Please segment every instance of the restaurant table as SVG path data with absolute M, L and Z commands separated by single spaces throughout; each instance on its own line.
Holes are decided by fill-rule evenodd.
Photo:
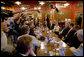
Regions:
M 44 48 L 45 47 L 47 48 L 41 49 L 41 47 L 38 47 L 37 50 L 37 54 L 35 55 L 40 56 L 50 56 L 50 52 L 54 50 L 55 49 L 56 49 L 54 45 L 54 43 L 47 43 L 49 44 L 44 44 Z M 74 54 L 70 51 L 70 47 L 65 43 L 67 45 L 63 48 L 65 48 L 65 56 L 74 56 Z M 62 41 L 64 43 L 59 37 L 58 39 L 58 36 L 53 32 L 51 32 L 51 36 L 57 38 L 57 42 Z M 46 35 L 47 37 L 49 35 L 47 31 L 43 31 L 45 32 L 42 32 L 42 34 L 46 39 Z M 44 43 L 45 43 L 45 39 L 44 41 L 40 41 Z M 55 56 L 61 56 L 59 55 L 52 55 Z M 58 47 L 57 46 L 57 48 L 58 48 Z M 46 50 L 47 50 L 47 51 L 46 52 Z

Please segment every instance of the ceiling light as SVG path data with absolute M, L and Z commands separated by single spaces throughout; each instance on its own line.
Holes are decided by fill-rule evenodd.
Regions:
M 65 18 L 65 23 L 68 19 Z
M 37 7 L 34 7 L 34 10 L 37 10 Z
M 65 3 L 64 5 L 65 7 L 69 5 L 69 3 Z
M 64 4 L 56 4 L 56 7 L 64 7 Z
M 20 5 L 22 3 L 18 1 L 14 3 L 18 4 L 16 5 Z
M 39 4 L 44 5 L 45 3 L 41 1 Z
M 1 9 L 5 9 L 5 7 L 1 7 Z
M 27 9 L 23 7 L 20 9 L 24 10 Z
M 6 3 L 1 1 L 2 4 L 4 4 Z
M 67 3 L 64 3 L 66 4 L 56 4 L 56 7 L 65 7 L 71 4 Z

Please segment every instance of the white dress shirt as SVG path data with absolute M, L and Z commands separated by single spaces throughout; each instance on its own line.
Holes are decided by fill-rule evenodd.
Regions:
M 55 26 L 54 29 L 54 30 L 58 32 L 59 30 L 59 26 Z
M 71 47 L 70 49 L 74 55 L 79 56 L 83 56 L 83 44 L 84 43 L 80 44 L 79 48 L 75 49 L 77 48 Z
M 7 48 L 7 36 L 6 35 L 2 30 L 1 35 L 1 50 L 3 50 L 6 46 Z
M 73 28 L 71 28 L 68 32 L 65 37 L 67 37 L 70 32 Z

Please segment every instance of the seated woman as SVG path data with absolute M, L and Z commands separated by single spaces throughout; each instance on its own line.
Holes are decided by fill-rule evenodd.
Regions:
M 22 36 L 21 36 L 17 42 L 17 47 L 16 48 L 17 52 L 15 56 L 27 56 L 31 55 L 32 56 L 36 56 L 34 52 L 33 53 L 33 48 L 32 44 L 33 46 L 32 42 L 32 38 L 30 36 L 26 35 Z
M 77 49 L 73 47 L 70 48 L 70 50 L 75 54 L 73 55 L 79 56 L 83 56 L 83 29 L 81 29 L 77 31 L 77 36 L 79 41 L 82 42 L 78 48 Z

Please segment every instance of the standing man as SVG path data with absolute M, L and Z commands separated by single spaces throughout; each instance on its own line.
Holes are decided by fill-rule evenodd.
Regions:
M 77 19 L 77 26 L 78 24 L 81 28 L 82 18 L 82 14 L 80 14 L 80 15 Z

